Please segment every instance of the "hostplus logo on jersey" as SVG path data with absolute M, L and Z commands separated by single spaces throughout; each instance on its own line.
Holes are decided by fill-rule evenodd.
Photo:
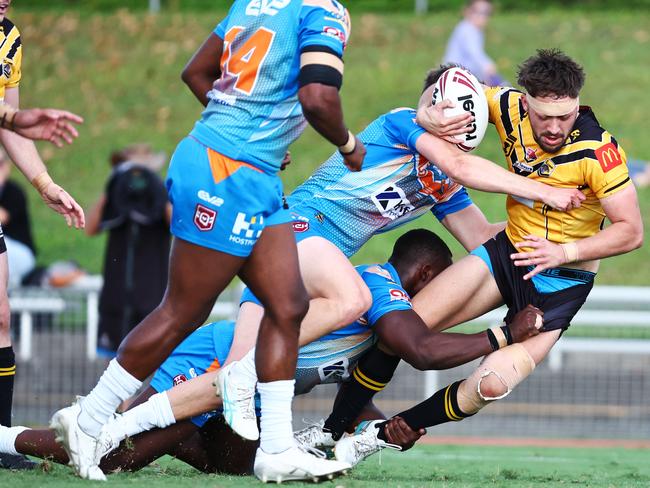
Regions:
M 415 207 L 411 205 L 402 189 L 396 185 L 389 185 L 371 196 L 373 202 L 379 210 L 382 216 L 394 220 L 412 211 Z
M 252 0 L 247 6 L 245 11 L 246 15 L 253 16 L 267 15 L 272 16 L 276 15 L 278 11 L 289 5 L 291 0 Z
M 261 235 L 264 225 L 264 218 L 261 216 L 253 216 L 249 220 L 244 212 L 238 212 L 229 240 L 234 243 L 246 246 L 252 246 Z

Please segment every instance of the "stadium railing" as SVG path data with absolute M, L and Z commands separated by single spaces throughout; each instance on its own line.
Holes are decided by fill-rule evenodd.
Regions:
M 510 436 L 612 438 L 640 438 L 650 433 L 650 287 L 596 287 L 570 329 L 556 346 L 547 361 L 539 366 L 531 377 L 504 400 L 488 407 L 481 414 L 463 422 L 436 429 L 436 434 Z M 54 410 L 69 403 L 78 394 L 87 392 L 95 383 L 108 360 L 97 356 L 98 297 L 102 278 L 90 277 L 73 289 L 15 289 L 10 292 L 18 366 L 15 393 L 14 424 L 44 425 Z M 443 386 L 468 375 L 477 365 L 478 361 L 451 370 L 422 373 L 403 363 L 388 388 L 378 396 L 378 405 L 388 414 L 393 414 L 416 403 Z M 302 418 L 319 418 L 327 415 L 336 387 L 327 385 L 295 400 L 295 426 L 300 427 Z M 235 318 L 241 287 L 233 287 L 226 291 L 213 310 L 213 318 Z M 505 311 L 496 310 L 463 327 L 465 331 L 485 329 L 486 325 L 501 321 Z

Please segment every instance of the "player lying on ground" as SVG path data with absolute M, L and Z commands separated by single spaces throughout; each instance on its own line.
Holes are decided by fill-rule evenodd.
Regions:
M 398 415 L 416 433 L 422 428 L 471 416 L 493 401 L 506 397 L 546 356 L 586 299 L 592 287 L 600 259 L 630 251 L 639 247 L 643 238 L 643 227 L 635 190 L 628 176 L 624 152 L 613 137 L 600 126 L 590 108 L 579 105 L 578 95 L 584 81 L 584 71 L 573 60 L 557 50 L 542 50 L 519 66 L 518 82 L 528 93 L 509 88 L 486 88 L 491 120 L 496 126 L 511 171 L 530 179 L 543 181 L 558 187 L 581 188 L 587 196 L 581 207 L 565 212 L 556 212 L 543 203 L 509 196 L 507 202 L 508 218 L 507 229 L 443 272 L 414 298 L 413 307 L 431 329 L 440 330 L 468 321 L 504 303 L 508 306 L 507 320 L 530 302 L 544 312 L 544 333 L 518 344 L 509 346 L 489 355 L 469 377 L 444 388 L 422 403 Z M 384 424 L 378 424 L 361 432 L 356 446 L 353 439 L 342 440 L 349 448 L 336 449 L 343 459 L 354 463 L 377 449 L 369 449 L 388 439 Z M 353 419 L 359 404 L 364 405 L 375 392 L 361 385 L 354 390 L 358 398 L 340 405 L 356 407 L 336 416 Z M 371 378 L 387 374 L 380 368 L 371 372 L 369 368 L 363 372 Z M 426 117 L 419 117 L 433 131 L 436 124 L 427 124 Z M 498 343 L 505 343 L 506 337 L 498 335 Z M 423 109 L 419 115 L 431 114 L 430 109 Z M 606 218 L 612 225 L 602 227 Z M 390 426 L 404 425 L 395 420 Z
M 363 144 L 345 127 L 339 93 L 343 77 L 343 53 L 351 29 L 347 11 L 337 0 L 295 0 L 269 3 L 234 0 L 227 15 L 201 45 L 183 72 L 183 79 L 206 106 L 190 134 L 179 143 L 169 166 L 167 185 L 173 208 L 171 231 L 174 236 L 170 259 L 168 286 L 161 304 L 131 331 L 95 387 L 81 402 L 56 413 L 51 421 L 69 455 L 76 473 L 83 478 L 105 480 L 94 453 L 101 429 L 122 402 L 134 395 L 141 385 L 185 338 L 206 321 L 216 299 L 236 275 L 240 277 L 266 305 L 260 329 L 256 363 L 260 378 L 259 391 L 262 399 L 261 438 L 254 470 L 259 478 L 276 480 L 325 478 L 349 468 L 343 463 L 321 459 L 301 449 L 292 438 L 291 407 L 300 323 L 308 308 L 308 297 L 300 277 L 295 241 L 282 197 L 282 181 L 277 175 L 288 146 L 298 138 L 308 123 L 341 151 L 344 163 L 353 170 L 360 170 L 365 152 Z
M 105 471 L 120 469 L 139 469 L 163 454 L 173 455 L 198 469 L 209 472 L 250 473 L 256 443 L 243 441 L 217 419 L 222 400 L 212 394 L 211 382 L 232 347 L 234 323 L 220 322 L 200 328 L 181 344 L 157 372 L 148 388 L 125 414 L 115 416 L 105 427 L 100 438 L 100 455 L 115 448 L 128 436 L 134 438 L 104 458 L 100 467 Z M 357 361 L 372 347 L 376 339 L 402 352 L 404 359 L 419 368 L 441 369 L 455 366 L 477 358 L 494 349 L 487 331 L 475 334 L 436 333 L 429 330 L 411 308 L 409 298 L 451 264 L 451 253 L 442 240 L 430 231 L 420 229 L 407 232 L 396 243 L 389 261 L 385 264 L 358 266 L 358 272 L 371 291 L 374 302 L 361 320 L 301 348 L 296 375 L 296 394 L 308 393 L 317 384 L 338 383 L 346 380 Z M 53 432 L 16 428 L 0 429 L 0 452 L 18 452 L 65 463 L 69 460 L 65 451 L 55 443 Z M 537 334 L 537 312 L 532 307 L 517 315 L 507 329 L 515 341 L 520 341 Z M 359 419 L 376 419 L 385 417 L 369 402 Z M 137 434 L 156 427 L 162 429 L 142 435 Z M 174 423 L 191 416 L 191 420 Z
M 576 189 L 551 187 L 513 174 L 484 159 L 461 152 L 457 147 L 431 135 L 414 122 L 416 111 L 402 107 L 377 118 L 358 136 L 368 149 L 362 170 L 356 173 L 350 172 L 341 163 L 341 155 L 335 154 L 287 198 L 293 215 L 300 269 L 307 291 L 312 299 L 309 311 L 301 326 L 300 344 L 306 344 L 335 330 L 335 318 L 347 317 L 348 321 L 360 315 L 359 304 L 365 302 L 362 292 L 364 288 L 348 258 L 375 234 L 395 228 L 419 216 L 431 211 L 469 252 L 504 228 L 498 225 L 490 225 L 460 184 L 487 191 L 503 192 L 546 202 L 549 207 L 564 209 L 578 206 L 583 194 Z M 221 390 L 230 382 L 228 394 L 234 401 L 226 406 L 226 418 L 236 432 L 246 438 L 256 439 L 258 428 L 249 409 L 257 380 L 254 363 L 255 350 L 251 350 L 263 308 L 253 303 L 246 303 L 242 308 L 229 361 L 240 357 L 248 351 L 241 361 L 224 369 L 219 376 Z M 442 68 L 426 80 L 425 89 L 431 86 L 446 69 Z

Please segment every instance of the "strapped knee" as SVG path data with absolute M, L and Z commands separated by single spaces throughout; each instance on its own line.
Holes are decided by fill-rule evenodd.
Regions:
M 526 349 L 520 344 L 513 344 L 487 356 L 477 369 L 459 386 L 458 395 L 459 405 L 463 412 L 470 414 L 476 412 L 492 401 L 501 399 L 505 397 L 535 369 L 535 362 Z

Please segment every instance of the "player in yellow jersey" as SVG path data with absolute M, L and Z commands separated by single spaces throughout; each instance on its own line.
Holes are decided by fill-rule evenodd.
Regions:
M 64 111 L 34 109 L 17 111 L 19 104 L 19 84 L 21 76 L 21 64 L 22 52 L 20 32 L 5 15 L 11 3 L 11 0 L 0 0 L 0 141 L 15 164 L 39 192 L 45 203 L 51 208 L 64 216 L 68 224 L 78 228 L 84 226 L 84 218 L 82 209 L 64 189 L 54 183 L 40 157 L 33 142 L 25 138 L 49 140 L 59 147 L 63 141 L 70 142 L 77 134 L 70 122 L 82 122 L 79 117 Z M 16 370 L 14 354 L 11 344 L 9 324 L 10 316 L 7 292 L 8 268 L 6 248 L 0 226 L 0 425 L 10 426 L 11 420 L 11 410 L 13 391 L 13 382 Z M 0 458 L 0 468 L 16 469 L 33 467 L 34 464 L 21 457 L 2 454 Z
M 583 68 L 559 50 L 540 50 L 520 66 L 517 80 L 526 92 L 506 87 L 486 88 L 491 121 L 496 126 L 510 170 L 520 175 L 558 187 L 582 189 L 586 198 L 580 207 L 564 212 L 554 210 L 539 202 L 509 196 L 507 202 L 508 220 L 506 229 L 440 274 L 413 298 L 413 308 L 432 329 L 442 330 L 472 319 L 504 303 L 509 307 L 505 323 L 529 303 L 543 310 L 543 333 L 516 345 L 500 327 L 493 327 L 491 341 L 502 348 L 487 356 L 478 368 L 466 379 L 447 386 L 420 404 L 399 414 L 386 424 L 363 429 L 336 448 L 337 458 L 354 464 L 376 450 L 366 448 L 384 441 L 407 445 L 427 427 L 450 421 L 457 421 L 474 414 L 491 402 L 505 397 L 544 359 L 585 301 L 592 287 L 600 259 L 628 252 L 642 246 L 643 226 L 635 189 L 628 176 L 625 153 L 612 136 L 600 126 L 591 109 L 579 104 L 579 94 L 584 82 Z M 417 121 L 429 131 L 449 140 L 467 121 L 450 125 L 440 118 L 442 110 L 430 106 L 431 94 L 424 93 Z M 604 228 L 606 218 L 611 224 Z

